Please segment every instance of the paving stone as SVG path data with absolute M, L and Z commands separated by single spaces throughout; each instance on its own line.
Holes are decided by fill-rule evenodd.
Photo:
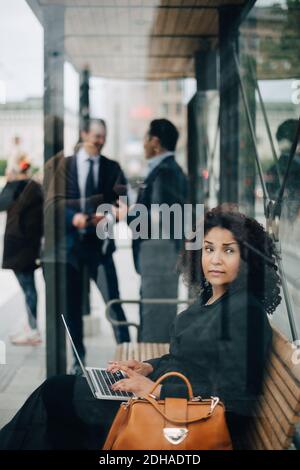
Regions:
M 13 418 L 16 413 L 16 409 L 1 409 L 0 412 L 0 429 L 4 426 Z
M 20 408 L 23 404 L 25 400 L 24 397 L 24 393 L 18 393 L 14 392 L 13 394 L 7 392 L 5 393 L 0 393 L 1 413 L 2 415 L 2 410 L 15 410 Z

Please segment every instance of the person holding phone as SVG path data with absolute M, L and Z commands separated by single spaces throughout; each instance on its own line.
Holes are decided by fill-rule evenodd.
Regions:
M 66 249 L 66 265 L 67 283 L 66 292 L 68 325 L 76 347 L 81 359 L 85 364 L 85 350 L 83 338 L 82 300 L 83 272 L 86 268 L 89 278 L 95 282 L 106 303 L 110 300 L 119 298 L 118 279 L 112 254 L 116 248 L 113 238 L 101 239 L 97 236 L 97 225 L 104 216 L 96 213 L 100 204 L 116 204 L 121 190 L 126 191 L 126 178 L 118 163 L 106 157 L 101 153 L 106 140 L 107 129 L 105 121 L 101 119 L 94 119 L 87 122 L 85 127 L 81 132 L 81 141 L 76 147 L 74 155 L 60 160 L 55 178 L 63 181 L 57 181 L 50 195 L 47 194 L 46 209 L 54 203 L 59 206 L 60 197 L 57 188 L 64 187 L 61 198 L 65 217 L 66 232 L 62 235 L 62 244 Z M 128 326 L 113 326 L 114 335 L 117 343 L 130 341 Z M 114 319 L 121 321 L 127 321 L 121 305 L 117 304 L 112 309 L 111 313 Z M 81 369 L 75 356 L 71 373 L 81 375 Z

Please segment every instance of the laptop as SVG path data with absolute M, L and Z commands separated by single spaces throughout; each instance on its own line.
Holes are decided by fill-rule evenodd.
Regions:
M 90 388 L 95 398 L 100 399 L 128 401 L 130 398 L 135 396 L 135 394 L 131 392 L 119 391 L 115 391 L 111 390 L 110 386 L 116 382 L 127 377 L 127 376 L 124 372 L 120 370 L 114 373 L 108 372 L 105 368 L 87 367 L 84 366 L 77 351 L 65 319 L 63 315 L 61 315 L 66 331 L 79 364 Z

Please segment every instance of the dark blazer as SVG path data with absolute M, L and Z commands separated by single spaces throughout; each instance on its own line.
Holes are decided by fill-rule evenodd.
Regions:
M 140 187 L 136 203 L 145 205 L 148 210 L 148 227 L 149 229 L 148 238 L 151 239 L 151 219 L 150 212 L 151 204 L 167 204 L 170 206 L 176 203 L 182 205 L 187 202 L 187 198 L 188 188 L 187 179 L 181 168 L 176 161 L 173 154 L 163 160 L 160 164 L 153 169 Z M 132 244 L 135 267 L 139 272 L 138 261 L 140 244 L 146 242 L 145 240 L 138 238 L 133 240 Z M 170 238 L 178 251 L 182 245 L 182 240 L 174 239 L 174 227 L 172 216 L 170 225 L 171 229 Z M 132 222 L 137 216 L 129 213 L 127 220 L 128 223 Z
M 94 208 L 95 213 L 99 204 L 114 204 L 118 198 L 120 194 L 126 195 L 126 187 L 127 181 L 118 163 L 101 155 L 99 170 L 98 186 L 96 195 L 91 197 L 89 201 Z M 72 224 L 72 220 L 75 213 L 82 211 L 80 204 L 80 193 L 78 184 L 77 165 L 76 156 L 67 157 L 67 172 L 68 174 L 66 188 L 66 205 L 67 227 L 67 237 L 74 240 L 68 246 L 73 249 L 78 247 L 79 235 L 78 231 Z M 98 238 L 96 232 L 96 228 L 92 227 L 89 231 L 89 242 L 93 248 L 95 256 L 103 254 L 103 241 Z M 108 244 L 105 250 L 105 254 L 112 253 L 115 249 L 115 244 L 113 239 L 109 239 Z
M 80 192 L 78 182 L 76 155 L 65 158 L 61 155 L 57 155 L 47 162 L 45 170 L 45 181 L 44 183 L 46 195 L 45 207 L 46 221 L 51 221 L 51 211 L 55 211 L 56 222 L 64 220 L 64 228 L 62 223 L 58 223 L 58 233 L 55 247 L 49 246 L 45 246 L 44 261 L 52 261 L 54 249 L 58 258 L 63 262 L 67 261 L 72 264 L 76 264 L 77 255 L 81 248 L 80 234 L 76 227 L 73 226 L 72 221 L 74 215 L 82 210 L 80 202 Z M 91 197 L 89 201 L 96 211 L 97 207 L 103 203 L 114 204 L 120 195 L 126 195 L 126 187 L 127 181 L 118 163 L 101 155 L 99 168 L 98 189 L 97 194 Z M 89 247 L 92 254 L 100 260 L 103 256 L 103 241 L 98 238 L 96 232 L 96 226 L 88 229 Z M 111 254 L 115 249 L 115 243 L 111 238 L 105 246 L 105 254 Z
M 16 271 L 25 271 L 34 269 L 38 266 L 36 262 L 40 257 L 41 241 L 43 230 L 43 197 L 41 185 L 32 180 L 27 179 L 25 180 L 16 180 L 7 183 L 0 195 L 0 211 L 7 211 L 7 218 L 4 239 L 4 246 L 2 267 L 5 269 L 12 269 Z
M 194 394 L 206 397 L 213 395 L 219 396 L 225 404 L 227 411 L 245 415 L 249 415 L 261 390 L 263 373 L 271 343 L 272 331 L 266 314 L 261 303 L 255 296 L 247 292 L 246 288 L 231 289 L 217 301 L 210 305 L 204 306 L 200 298 L 185 311 L 177 316 L 172 327 L 169 353 L 161 357 L 145 361 L 153 365 L 154 369 L 149 378 L 155 380 L 166 372 L 178 371 L 186 375 L 191 382 Z M 187 396 L 186 387 L 178 378 L 170 378 L 163 383 L 161 394 L 161 398 L 168 396 L 182 397 Z

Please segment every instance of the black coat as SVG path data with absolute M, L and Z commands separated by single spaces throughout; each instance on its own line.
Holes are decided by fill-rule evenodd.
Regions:
M 168 156 L 162 162 L 153 169 L 143 183 L 139 191 L 136 204 L 142 204 L 146 206 L 148 210 L 148 238 L 151 239 L 151 213 L 150 215 L 151 204 L 166 204 L 170 206 L 174 204 L 180 204 L 181 208 L 187 202 L 188 188 L 187 179 L 181 168 L 176 161 L 173 155 Z M 139 272 L 139 261 L 138 263 L 140 244 L 146 241 L 140 238 L 135 238 L 132 243 L 133 252 L 135 267 Z M 171 216 L 170 230 L 170 238 L 178 251 L 182 246 L 182 240 L 175 239 L 173 230 L 174 228 L 173 218 Z M 137 216 L 129 213 L 127 221 L 130 224 Z
M 225 295 L 211 305 L 203 306 L 201 298 L 185 311 L 177 316 L 172 327 L 170 345 L 170 353 L 158 358 L 145 361 L 153 365 L 154 369 L 149 378 L 155 380 L 166 372 L 177 371 L 186 375 L 193 386 L 194 395 L 200 395 L 204 397 L 219 396 L 226 406 L 227 411 L 249 416 L 261 389 L 263 373 L 271 343 L 272 331 L 266 314 L 261 303 L 251 294 L 247 293 L 245 288 L 231 288 Z M 187 396 L 186 387 L 181 380 L 175 377 L 165 381 L 161 393 L 161 398 L 168 396 L 182 397 Z
M 16 271 L 25 271 L 34 269 L 38 267 L 36 260 L 40 258 L 41 240 L 43 232 L 43 197 L 41 185 L 34 181 L 28 180 L 16 180 L 7 183 L 0 195 L 0 211 L 7 211 L 7 219 L 4 240 L 4 246 L 2 267 L 5 269 L 12 269 Z

